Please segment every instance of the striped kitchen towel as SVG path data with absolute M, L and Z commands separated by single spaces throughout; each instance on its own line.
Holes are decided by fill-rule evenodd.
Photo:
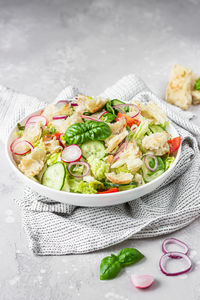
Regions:
M 29 188 L 25 187 L 23 197 L 19 196 L 16 201 L 22 210 L 23 225 L 27 235 L 30 247 L 36 255 L 56 255 L 85 253 L 98 250 L 121 242 L 128 239 L 153 237 L 170 233 L 186 226 L 198 217 L 200 213 L 200 155 L 198 144 L 200 133 L 200 128 L 191 122 L 193 115 L 189 112 L 184 112 L 160 99 L 150 91 L 141 79 L 131 74 L 121 79 L 114 85 L 106 90 L 101 96 L 129 101 L 137 99 L 143 102 L 154 101 L 163 109 L 178 131 L 182 139 L 182 153 L 173 173 L 158 189 L 147 195 L 121 205 L 97 208 L 93 207 L 76 207 L 52 201 L 36 193 Z M 42 102 L 35 98 L 24 95 L 0 86 L 0 135 L 3 142 L 11 128 L 22 118 L 32 112 L 44 106 L 46 102 Z M 66 87 L 55 100 L 69 98 L 77 95 L 78 89 L 71 87 Z

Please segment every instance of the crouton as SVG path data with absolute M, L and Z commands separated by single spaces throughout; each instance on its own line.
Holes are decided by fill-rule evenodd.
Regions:
M 187 69 L 182 66 L 178 65 L 174 65 L 170 75 L 170 79 L 166 90 L 166 101 L 179 107 L 185 110 L 187 110 L 190 105 L 192 102 L 192 95 L 191 91 L 192 85 L 192 73 L 191 69 Z
M 122 173 L 116 174 L 113 172 L 111 173 L 106 173 L 105 175 L 108 180 L 115 184 L 127 184 L 131 182 L 133 178 L 133 175 L 130 173 Z
M 43 168 L 44 167 L 44 163 L 46 158 L 46 151 L 40 148 L 34 148 L 31 152 L 31 153 L 23 157 L 18 167 L 25 175 L 29 177 L 33 176 L 38 175 Z

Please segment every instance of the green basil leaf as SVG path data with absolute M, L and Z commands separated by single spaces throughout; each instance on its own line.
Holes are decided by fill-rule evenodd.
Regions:
M 194 88 L 194 90 L 200 90 L 200 77 L 196 82 Z
M 69 144 L 82 144 L 90 140 L 104 140 L 111 135 L 111 131 L 109 126 L 106 123 L 94 121 L 88 121 L 90 122 L 82 123 L 77 123 L 70 126 L 68 128 L 65 133 L 64 137 L 65 141 Z
M 123 267 L 134 264 L 141 260 L 144 256 L 141 252 L 136 249 L 132 248 L 124 248 L 119 252 L 117 256 L 119 261 Z
M 106 257 L 103 259 L 102 260 L 100 266 L 100 280 L 104 280 L 111 279 L 115 278 L 119 273 L 121 269 L 121 265 L 119 261 L 118 260 L 117 256 L 116 256 L 113 254 L 111 254 L 111 256 Z

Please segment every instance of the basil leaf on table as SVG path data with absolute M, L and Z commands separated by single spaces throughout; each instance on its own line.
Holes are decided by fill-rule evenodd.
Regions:
M 100 268 L 100 279 L 103 280 L 112 279 L 116 277 L 119 273 L 122 268 L 136 263 L 141 260 L 144 256 L 141 252 L 136 249 L 132 248 L 124 248 L 119 252 L 117 256 L 113 254 L 111 254 L 111 256 L 106 257 L 101 261 Z
M 106 257 L 101 261 L 100 270 L 100 278 L 101 280 L 112 279 L 116 277 L 119 273 L 122 267 L 121 266 L 120 262 L 118 260 L 117 256 L 116 256 L 113 254 L 111 254 L 111 256 Z
M 109 126 L 106 123 L 94 121 L 89 121 L 85 123 L 77 123 L 70 126 L 69 127 L 66 131 L 64 137 L 65 141 L 69 144 L 82 144 L 88 141 L 93 140 L 104 140 L 111 135 L 111 131 Z
M 140 261 L 144 256 L 141 252 L 136 249 L 132 248 L 124 248 L 119 252 L 117 256 L 120 263 L 121 263 L 122 267 L 128 266 L 136 263 Z
M 200 90 L 200 79 L 199 77 L 194 86 L 194 90 Z

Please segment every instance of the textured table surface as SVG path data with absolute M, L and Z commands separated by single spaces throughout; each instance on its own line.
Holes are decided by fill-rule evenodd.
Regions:
M 18 1 L 0 0 L 0 83 L 25 93 L 51 102 L 63 87 L 71 83 L 91 95 L 97 94 L 123 76 L 133 72 L 141 76 L 155 93 L 163 96 L 171 67 L 175 62 L 191 67 L 200 75 L 200 51 L 199 26 L 200 0 L 181 1 L 107 0 L 66 1 L 68 0 Z M 173 299 L 200 300 L 200 224 L 199 220 L 172 235 L 188 243 L 191 247 L 190 256 L 193 261 L 193 271 L 175 278 L 166 277 L 159 271 L 158 262 L 161 255 L 161 244 L 164 237 L 143 240 L 129 241 L 106 250 L 91 254 L 56 257 L 36 257 L 30 252 L 21 223 L 20 211 L 13 201 L 13 195 L 23 190 L 23 184 L 17 180 L 7 164 L 2 143 L 0 149 L 1 168 L 0 181 L 0 300 L 50 300 L 103 299 L 116 300 L 144 299 L 164 300 Z M 111 252 L 115 252 L 124 247 L 136 247 L 145 254 L 146 259 L 137 265 L 127 268 L 117 279 L 110 281 L 99 281 L 99 265 L 102 258 Z M 149 289 L 145 291 L 134 289 L 130 283 L 129 277 L 132 272 L 140 273 L 149 273 L 155 276 L 157 282 Z M 200 106 L 191 108 L 197 115 L 195 122 L 200 125 Z

